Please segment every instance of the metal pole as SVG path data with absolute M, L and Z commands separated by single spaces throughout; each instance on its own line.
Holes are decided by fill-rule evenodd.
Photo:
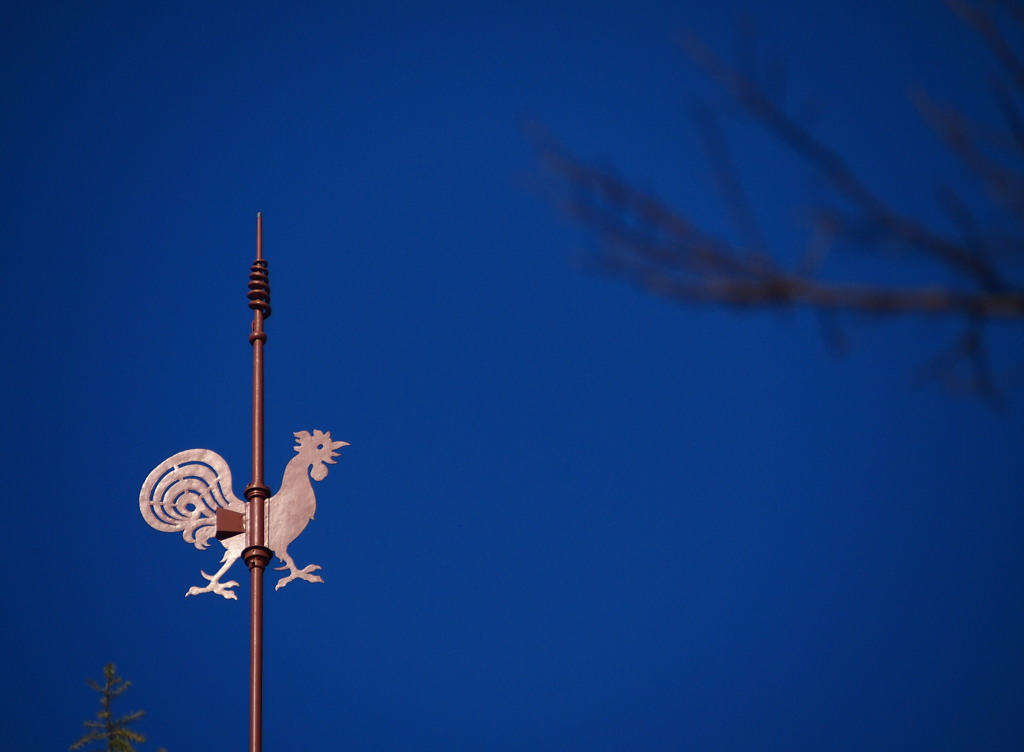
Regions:
M 253 314 L 252 330 L 249 339 L 253 349 L 252 393 L 252 481 L 244 492 L 248 502 L 246 526 L 247 546 L 242 555 L 250 571 L 251 593 L 250 628 L 250 752 L 262 752 L 262 668 L 263 646 L 263 573 L 273 554 L 266 546 L 266 504 L 271 492 L 264 482 L 264 405 L 263 350 L 267 338 L 263 328 L 264 320 L 270 315 L 269 284 L 267 265 L 262 256 L 262 215 L 257 213 L 256 259 L 251 268 L 248 298 Z

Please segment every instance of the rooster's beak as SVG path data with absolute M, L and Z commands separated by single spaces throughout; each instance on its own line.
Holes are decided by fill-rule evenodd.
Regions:
M 348 446 L 350 444 L 348 442 L 340 441 L 331 441 L 331 453 L 330 458 L 323 460 L 326 462 L 332 464 L 336 464 L 336 462 L 333 458 L 339 456 L 335 450 L 340 448 L 344 446 Z

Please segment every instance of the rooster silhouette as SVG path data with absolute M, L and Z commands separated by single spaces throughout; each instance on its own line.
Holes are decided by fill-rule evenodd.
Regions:
M 167 532 L 182 532 L 183 540 L 205 550 L 217 533 L 217 509 L 248 515 L 248 505 L 233 495 L 231 473 L 226 461 L 214 451 L 194 449 L 177 453 L 154 468 L 145 481 L 140 492 L 140 509 L 145 520 L 152 528 Z M 290 572 L 276 583 L 276 590 L 296 579 L 322 583 L 322 578 L 312 573 L 322 568 L 314 563 L 299 570 L 288 552 L 288 547 L 314 517 L 316 500 L 310 477 L 321 482 L 328 474 L 328 464 L 336 464 L 337 450 L 349 443 L 332 440 L 329 433 L 316 430 L 311 434 L 307 431 L 295 432 L 297 455 L 286 466 L 279 491 L 268 499 L 266 522 L 266 544 L 285 565 L 276 569 Z M 192 586 L 185 596 L 213 592 L 229 599 L 237 599 L 233 588 L 239 585 L 236 581 L 221 582 L 221 578 L 239 557 L 246 546 L 246 534 L 240 533 L 219 540 L 226 549 L 219 570 L 212 576 L 200 571 L 208 583 L 205 587 Z

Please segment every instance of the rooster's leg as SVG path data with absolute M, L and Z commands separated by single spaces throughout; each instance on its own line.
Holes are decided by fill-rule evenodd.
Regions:
M 287 569 L 291 573 L 280 579 L 275 586 L 275 590 L 279 589 L 295 579 L 301 579 L 311 582 L 324 582 L 320 576 L 311 573 L 322 568 L 319 565 L 311 564 L 300 570 L 296 568 L 297 567 L 287 551 L 282 551 L 276 555 L 285 563 L 286 566 L 274 568 L 279 571 Z
M 224 583 L 220 583 L 220 578 L 241 555 L 241 551 L 237 549 L 227 549 L 222 560 L 222 567 L 212 576 L 201 571 L 202 576 L 209 581 L 208 585 L 202 588 L 195 586 L 191 587 L 185 595 L 189 596 L 209 592 L 217 593 L 227 599 L 237 599 L 236 593 L 229 588 L 237 587 L 239 583 L 232 580 Z

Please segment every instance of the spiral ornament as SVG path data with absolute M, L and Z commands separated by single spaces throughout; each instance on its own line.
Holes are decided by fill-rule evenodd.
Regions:
M 251 267 L 248 286 L 249 290 L 247 296 L 249 301 L 248 305 L 251 309 L 261 311 L 265 319 L 271 315 L 268 263 L 262 259 L 257 259 Z

